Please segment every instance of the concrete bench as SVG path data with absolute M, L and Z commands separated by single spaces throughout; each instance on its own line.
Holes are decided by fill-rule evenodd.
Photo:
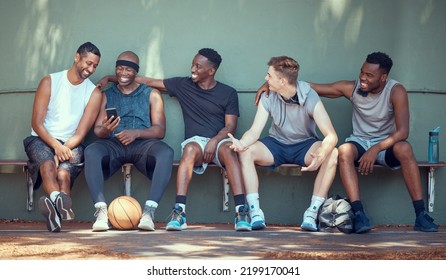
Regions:
M 26 207 L 28 211 L 32 211 L 34 206 L 34 187 L 28 169 L 27 160 L 0 160 L 0 167 L 5 166 L 17 166 L 21 167 L 25 175 L 25 183 L 27 196 L 26 203 Z M 419 167 L 427 169 L 428 183 L 428 212 L 434 212 L 435 190 L 435 172 L 437 168 L 446 166 L 446 162 L 432 163 L 421 161 L 417 162 Z M 224 169 L 221 169 L 222 185 L 222 211 L 229 212 L 229 199 L 230 187 L 227 175 Z M 127 163 L 122 166 L 123 180 L 123 194 L 131 196 L 132 192 L 131 187 L 131 182 L 132 176 L 131 172 L 133 164 Z M 278 168 L 299 168 L 299 166 L 295 164 L 283 164 Z M 173 166 L 179 166 L 179 161 L 174 161 Z M 209 167 L 218 167 L 214 164 L 210 164 Z

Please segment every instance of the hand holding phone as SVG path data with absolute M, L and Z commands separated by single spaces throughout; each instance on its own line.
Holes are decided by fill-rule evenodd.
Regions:
M 115 120 L 118 116 L 116 108 L 106 108 L 107 119 L 109 119 L 113 116 Z

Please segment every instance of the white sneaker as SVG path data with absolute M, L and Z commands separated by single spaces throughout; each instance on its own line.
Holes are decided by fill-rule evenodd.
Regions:
M 153 231 L 155 230 L 155 226 L 153 221 L 156 208 L 154 207 L 150 207 L 146 205 L 144 208 L 142 216 L 138 225 L 138 228 L 142 230 Z
M 307 209 L 304 214 L 303 219 L 303 223 L 302 221 L 301 227 L 303 230 L 312 231 L 314 231 L 312 232 L 318 231 L 317 223 L 316 225 L 317 212 Z
M 249 212 L 251 220 L 251 226 L 252 230 L 260 230 L 266 228 L 266 225 L 263 211 L 260 209 L 256 210 L 250 210 Z
M 107 206 L 102 206 L 98 208 L 96 208 L 96 211 L 94 215 L 96 218 L 96 220 L 92 227 L 93 231 L 107 231 L 109 228 L 108 219 Z

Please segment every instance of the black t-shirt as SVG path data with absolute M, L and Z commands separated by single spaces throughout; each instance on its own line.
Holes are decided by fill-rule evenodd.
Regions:
M 201 88 L 188 77 L 176 77 L 163 80 L 165 86 L 170 96 L 175 96 L 178 100 L 182 109 L 185 128 L 185 139 L 195 136 L 199 136 L 211 138 L 218 134 L 221 129 L 225 127 L 225 114 L 239 116 L 238 96 L 235 89 L 222 83 L 218 82 L 214 88 L 207 90 Z

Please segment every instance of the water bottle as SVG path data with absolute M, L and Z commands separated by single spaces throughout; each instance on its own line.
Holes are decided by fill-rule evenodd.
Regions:
M 439 161 L 439 127 L 438 127 L 429 132 L 429 139 L 428 158 L 428 162 L 431 163 L 438 163 Z

